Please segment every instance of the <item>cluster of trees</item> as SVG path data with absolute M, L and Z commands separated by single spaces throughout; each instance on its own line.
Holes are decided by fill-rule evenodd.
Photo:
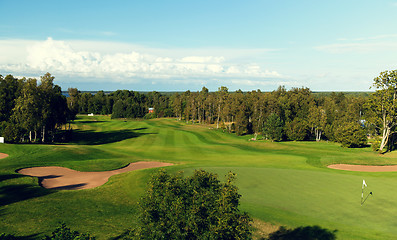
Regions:
M 195 92 L 188 91 L 169 95 L 161 94 L 157 92 L 141 93 L 125 90 L 119 90 L 109 94 L 100 91 L 93 95 L 89 93 L 81 93 L 76 89 L 69 89 L 68 105 L 76 113 L 111 114 L 112 118 L 172 117 L 176 117 L 187 122 L 202 124 L 215 124 L 217 128 L 222 128 L 227 131 L 238 135 L 249 134 L 262 135 L 267 139 L 276 141 L 287 140 L 314 140 L 319 141 L 323 139 L 340 142 L 345 146 L 351 147 L 360 146 L 366 143 L 366 133 L 361 126 L 361 120 L 363 120 L 365 97 L 355 96 L 347 97 L 342 93 L 333 93 L 328 96 L 316 96 L 307 88 L 294 88 L 287 90 L 283 86 L 272 92 L 261 92 L 260 90 L 248 92 L 243 92 L 239 90 L 235 92 L 229 92 L 227 87 L 221 87 L 215 92 L 210 92 L 204 86 L 201 91 Z M 156 111 L 152 114 L 148 114 L 148 107 L 153 107 Z
M 11 74 L 4 77 L 0 75 L 0 135 L 5 137 L 6 141 L 11 142 L 43 142 L 54 141 L 57 130 L 70 119 L 74 118 L 72 113 L 68 110 L 66 97 L 62 95 L 61 88 L 53 83 L 54 77 L 48 73 L 40 78 L 40 83 L 39 85 L 36 78 L 24 78 L 20 79 L 14 78 Z
M 173 113 L 169 103 L 169 97 L 163 95 L 158 92 L 141 93 L 127 90 L 118 90 L 109 94 L 105 94 L 103 91 L 99 91 L 94 95 L 88 92 L 81 93 L 75 88 L 68 88 L 68 106 L 73 112 L 82 114 L 91 113 L 97 114 L 110 115 L 114 118 L 128 118 L 159 117 L 169 117 L 173 116 Z M 156 112 L 148 116 L 148 108 L 155 108 Z
M 271 92 L 263 92 L 259 90 L 247 92 L 238 91 L 230 92 L 227 87 L 221 87 L 214 93 L 203 87 L 201 91 L 166 94 L 155 92 L 142 93 L 126 90 L 118 90 L 109 94 L 100 91 L 93 95 L 87 92 L 82 93 L 75 88 L 68 89 L 69 95 L 67 99 L 61 94 L 61 88 L 53 83 L 54 77 L 48 73 L 41 77 L 39 85 L 36 79 L 17 79 L 10 75 L 4 77 L 0 76 L 0 134 L 10 142 L 46 142 L 53 140 L 58 129 L 69 120 L 73 120 L 78 113 L 83 114 L 89 113 L 110 115 L 114 118 L 136 118 L 173 117 L 196 124 L 211 124 L 226 131 L 239 135 L 248 134 L 261 135 L 265 138 L 275 141 L 290 140 L 296 141 L 305 140 L 329 140 L 338 142 L 347 147 L 359 147 L 366 144 L 368 136 L 381 137 L 378 144 L 375 140 L 374 149 L 382 151 L 392 149 L 396 138 L 397 114 L 396 98 L 397 88 L 397 70 L 382 72 L 374 81 L 375 92 L 368 97 L 364 95 L 348 96 L 342 93 L 334 93 L 326 95 L 313 94 L 308 88 L 293 88 L 288 90 L 283 87 Z M 154 108 L 154 113 L 148 113 L 148 108 Z
M 274 141 L 289 140 L 318 140 L 325 139 L 339 142 L 350 147 L 363 145 L 366 141 L 366 134 L 360 124 L 363 119 L 365 98 L 358 96 L 347 97 L 342 93 L 333 93 L 328 96 L 316 96 L 307 88 L 293 88 L 287 91 L 283 86 L 272 92 L 261 92 L 260 90 L 243 93 L 241 90 L 230 93 L 226 87 L 220 87 L 217 92 L 210 92 L 205 87 L 199 92 L 192 92 L 188 91 L 181 94 L 177 93 L 171 97 L 171 103 L 176 117 L 195 123 L 201 123 L 216 124 L 216 128 L 222 128 L 230 132 L 234 132 L 238 135 L 249 134 L 262 135 L 266 138 Z

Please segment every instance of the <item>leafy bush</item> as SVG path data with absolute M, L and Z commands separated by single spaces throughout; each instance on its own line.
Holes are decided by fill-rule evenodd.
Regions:
M 65 223 L 62 223 L 52 234 L 51 236 L 46 236 L 45 235 L 44 240 L 95 240 L 95 237 L 91 236 L 88 234 L 80 233 L 76 231 L 74 231 L 67 227 Z
M 301 141 L 305 139 L 307 135 L 308 131 L 308 127 L 307 123 L 303 120 L 298 118 L 296 118 L 291 122 L 286 123 L 285 127 L 285 131 L 286 133 L 288 138 L 293 141 Z
M 3 233 L 0 233 L 0 240 L 17 240 L 18 238 L 12 235 Z
M 267 119 L 264 124 L 263 131 L 266 138 L 275 141 L 280 141 L 282 140 L 284 124 L 278 115 L 276 114 L 271 114 Z
M 217 175 L 206 172 L 202 170 L 196 170 L 191 177 L 184 178 L 182 174 L 170 175 L 165 170 L 161 170 L 157 174 L 153 175 L 149 183 L 149 188 L 144 196 L 139 203 L 141 213 L 139 219 L 141 225 L 129 234 L 129 238 L 136 239 L 251 239 L 250 217 L 245 213 L 240 213 L 238 209 L 240 196 L 237 191 L 237 187 L 231 183 L 235 178 L 235 174 L 231 173 L 228 174 L 226 183 L 222 183 L 217 179 Z
M 356 147 L 361 147 L 367 144 L 367 138 L 366 134 L 364 130 L 358 123 L 347 122 L 345 123 L 340 125 L 335 129 L 335 133 L 336 141 L 341 143 L 343 147 L 353 148 Z

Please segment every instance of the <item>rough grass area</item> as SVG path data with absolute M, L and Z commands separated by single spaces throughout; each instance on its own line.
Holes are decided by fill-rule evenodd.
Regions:
M 183 171 L 190 175 L 194 169 L 204 169 L 219 174 L 221 181 L 228 170 L 237 173 L 237 184 L 242 195 L 241 209 L 255 218 L 254 226 L 258 229 L 255 236 L 262 236 L 282 225 L 292 228 L 302 226 L 319 226 L 332 231 L 337 230 L 338 239 L 391 239 L 397 235 L 397 229 L 394 224 L 397 213 L 397 173 L 365 173 L 334 170 L 325 167 L 330 164 L 343 163 L 388 165 L 397 163 L 397 153 L 381 155 L 372 152 L 370 148 L 358 149 L 345 149 L 334 143 L 328 142 L 288 142 L 276 143 L 264 141 L 248 141 L 252 136 L 240 137 L 201 125 L 190 125 L 171 119 L 159 119 L 143 121 L 121 120 L 111 120 L 108 116 L 81 117 L 72 124 L 74 129 L 71 144 L 49 145 L 20 145 L 0 144 L 0 151 L 11 155 L 0 160 L 0 232 L 29 237 L 33 239 L 49 233 L 57 227 L 59 222 L 65 222 L 70 228 L 83 232 L 88 232 L 100 239 L 110 239 L 119 236 L 136 222 L 137 202 L 144 191 L 146 182 L 155 169 L 140 170 L 114 176 L 104 185 L 93 189 L 70 191 L 58 191 L 41 188 L 36 178 L 16 174 L 15 170 L 26 167 L 41 166 L 60 166 L 82 171 L 104 171 L 116 169 L 137 161 L 161 161 L 177 164 L 166 168 L 171 172 Z M 362 178 L 366 180 L 368 187 L 365 193 L 372 191 L 374 195 L 369 197 L 362 207 L 360 203 Z

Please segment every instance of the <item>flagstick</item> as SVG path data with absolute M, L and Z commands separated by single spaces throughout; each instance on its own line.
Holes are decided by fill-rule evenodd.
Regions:
M 364 179 L 363 180 L 362 187 L 361 202 L 361 207 L 365 201 L 365 199 L 363 203 L 363 197 L 364 199 L 363 194 L 364 187 L 368 186 L 367 185 Z
M 364 185 L 362 185 L 362 189 L 361 200 L 361 207 L 363 204 L 363 193 Z

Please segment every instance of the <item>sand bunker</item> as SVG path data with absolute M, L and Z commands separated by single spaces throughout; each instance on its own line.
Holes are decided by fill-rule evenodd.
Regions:
M 0 153 L 0 159 L 4 158 L 9 156 L 9 155 L 4 153 Z
M 332 165 L 329 165 L 328 168 L 336 169 L 341 170 L 355 171 L 368 172 L 392 172 L 397 171 L 397 165 L 385 166 L 374 166 L 360 165 L 340 164 L 336 164 Z
M 87 189 L 92 188 L 103 185 L 107 182 L 109 177 L 118 174 L 130 171 L 142 169 L 162 167 L 174 165 L 170 163 L 154 162 L 145 162 L 144 161 L 140 162 L 132 163 L 127 166 L 123 168 L 111 171 L 101 172 L 82 172 L 62 167 L 38 167 L 26 168 L 16 171 L 21 174 L 31 176 L 38 177 L 40 185 L 48 189 L 67 190 L 72 190 Z

